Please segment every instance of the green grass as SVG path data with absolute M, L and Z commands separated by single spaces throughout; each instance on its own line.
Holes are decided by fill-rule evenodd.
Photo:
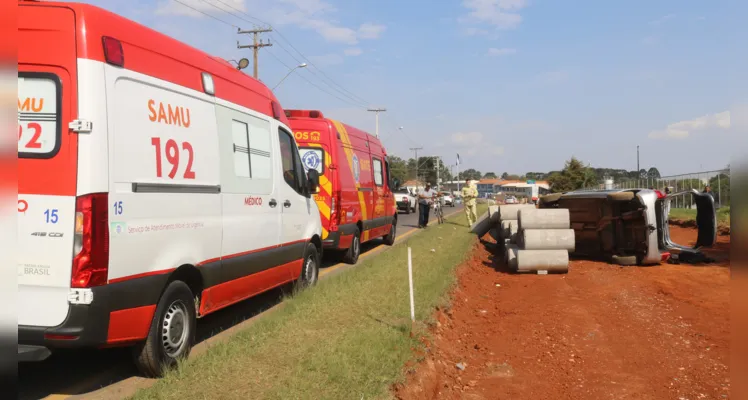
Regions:
M 133 399 L 354 399 L 389 398 L 391 385 L 403 379 L 402 370 L 405 363 L 413 357 L 413 348 L 421 347 L 418 341 L 410 337 L 409 305 L 407 267 L 407 246 L 412 247 L 417 328 L 421 331 L 432 316 L 435 306 L 445 303 L 455 279 L 454 269 L 464 259 L 475 236 L 469 232 L 462 212 L 440 225 L 433 225 L 424 231 L 409 237 L 389 250 L 362 260 L 358 266 L 319 282 L 317 286 L 285 300 L 284 307 L 266 316 L 228 340 L 213 347 L 201 355 L 185 362 L 149 388 L 138 391 Z M 485 212 L 486 207 L 479 207 L 479 213 Z
M 669 216 L 670 220 L 695 221 L 696 217 L 696 209 L 671 208 Z M 730 226 L 730 207 L 728 206 L 726 207 L 722 207 L 717 210 L 717 221 L 719 226 Z

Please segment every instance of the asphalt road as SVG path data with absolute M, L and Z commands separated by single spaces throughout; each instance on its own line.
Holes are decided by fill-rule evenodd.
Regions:
M 18 364 L 18 398 L 23 400 L 28 399 L 114 399 L 132 395 L 137 388 L 150 385 L 151 380 L 140 377 L 132 363 L 128 349 L 117 348 L 102 350 L 80 350 L 56 353 L 43 362 Z M 197 334 L 197 343 L 193 351 L 193 356 L 201 353 L 213 342 L 225 339 L 235 331 L 244 328 L 256 316 L 265 312 L 269 312 L 282 301 L 283 289 L 276 289 L 226 308 L 199 320 Z M 409 214 L 399 213 L 397 238 L 402 238 L 413 233 L 417 229 L 418 217 L 416 213 Z M 327 257 L 324 261 L 320 273 L 321 280 L 331 273 L 350 267 Z M 361 260 L 387 248 L 379 239 L 362 245 Z M 462 208 L 458 206 L 453 208 L 447 207 L 444 212 L 448 215 Z M 431 223 L 435 222 L 432 214 Z

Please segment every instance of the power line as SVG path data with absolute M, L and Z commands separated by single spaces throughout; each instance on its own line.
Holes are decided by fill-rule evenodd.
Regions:
M 357 104 L 352 103 L 349 101 L 340 97 L 333 93 L 329 92 L 321 87 L 314 83 L 304 76 L 300 74 L 297 75 L 305 80 L 305 81 L 318 89 L 323 92 L 341 101 L 349 104 L 359 108 L 366 109 Z M 277 60 L 280 64 L 289 69 L 292 68 L 278 58 L 276 55 L 269 51 L 265 51 L 270 55 Z
M 371 104 L 368 101 L 353 93 L 342 86 L 330 78 L 307 57 L 292 44 L 282 33 L 275 29 L 274 32 L 305 60 L 315 69 L 331 83 L 326 82 L 312 71 L 308 71 L 336 91 L 356 102 L 359 102 L 365 105 Z M 269 23 L 251 15 L 229 4 L 222 0 L 215 0 L 218 2 L 231 9 L 265 25 L 272 27 L 272 24 Z M 244 21 L 254 23 L 244 18 L 205 0 L 200 0 L 216 8 Z M 286 49 L 282 45 L 278 44 L 281 48 L 289 54 L 297 63 L 302 63 Z M 333 87 L 333 85 L 339 87 L 337 88 Z
M 200 10 L 182 2 L 183 1 L 177 0 L 172 0 L 194 11 L 214 19 L 225 24 L 233 27 L 238 29 L 239 27 L 226 21 L 207 13 Z

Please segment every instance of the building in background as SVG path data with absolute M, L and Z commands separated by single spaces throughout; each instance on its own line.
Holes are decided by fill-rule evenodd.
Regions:
M 504 181 L 500 179 L 482 179 L 477 182 L 477 188 L 480 198 L 492 198 L 496 193 L 496 185 L 497 185 Z
M 534 181 L 519 181 L 509 182 L 505 181 L 496 186 L 496 193 L 500 193 L 505 195 L 522 196 L 531 199 L 536 199 L 540 196 L 550 193 L 550 187 L 548 182 L 544 181 Z
M 413 193 L 417 193 L 424 189 L 425 187 L 425 183 L 419 180 L 408 180 L 401 185 L 401 188 L 405 188 L 409 190 L 409 191 Z

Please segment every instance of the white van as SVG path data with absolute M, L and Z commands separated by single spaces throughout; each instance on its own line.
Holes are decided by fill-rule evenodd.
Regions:
M 226 62 L 100 8 L 79 4 L 19 1 L 18 92 L 19 156 L 18 205 L 18 360 L 42 360 L 55 348 L 133 346 L 137 366 L 145 375 L 156 376 L 191 351 L 197 318 L 291 281 L 304 286 L 316 283 L 322 246 L 319 212 L 313 197 L 319 179 L 315 170 L 306 174 L 282 108 L 268 88 Z

